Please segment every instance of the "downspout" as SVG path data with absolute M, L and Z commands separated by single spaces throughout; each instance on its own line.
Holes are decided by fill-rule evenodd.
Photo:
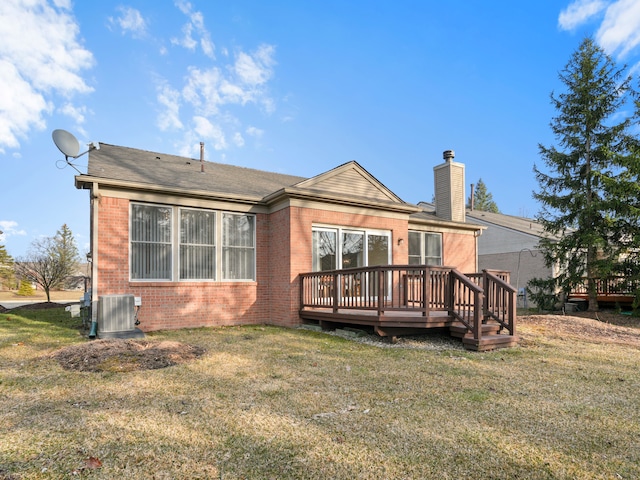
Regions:
M 478 239 L 480 235 L 481 237 L 482 231 L 481 229 L 474 231 L 475 247 L 475 271 L 478 272 L 479 268 L 479 262 L 478 258 L 479 254 Z
M 98 270 L 97 266 L 99 261 L 97 244 L 98 234 L 98 227 L 99 199 L 99 187 L 97 183 L 93 183 L 90 192 L 90 251 L 92 260 L 91 265 L 91 326 L 89 334 L 90 339 L 96 339 L 98 327 L 97 317 L 98 313 L 98 295 L 97 291 L 98 277 Z

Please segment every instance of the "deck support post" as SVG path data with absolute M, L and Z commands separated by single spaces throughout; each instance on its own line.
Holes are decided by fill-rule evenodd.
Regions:
M 430 303 L 430 281 L 431 271 L 428 266 L 422 269 L 422 306 L 421 304 L 422 312 L 422 316 L 428 316 L 429 309 Z
M 377 272 L 378 290 L 377 294 L 378 312 L 379 317 L 384 314 L 384 272 L 381 268 Z
M 336 313 L 338 312 L 339 306 L 340 293 L 342 289 L 339 284 L 340 276 L 338 273 L 334 273 L 333 276 L 333 312 Z

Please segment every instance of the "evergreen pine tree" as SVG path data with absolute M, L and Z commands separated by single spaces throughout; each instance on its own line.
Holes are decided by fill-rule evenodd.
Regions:
M 69 277 L 74 274 L 79 262 L 79 258 L 78 249 L 73 235 L 69 227 L 64 223 L 61 228 L 56 233 L 54 240 L 54 249 L 52 254 L 56 255 L 59 263 L 64 266 L 65 270 L 64 278 Z
M 487 212 L 500 213 L 499 209 L 497 205 L 493 199 L 492 194 L 488 191 L 486 186 L 482 179 L 480 178 L 477 183 L 474 190 L 473 197 L 473 206 L 474 210 L 487 211 Z
M 609 276 L 615 269 L 622 249 L 618 238 L 621 227 L 628 218 L 628 212 L 618 199 L 619 192 L 629 186 L 630 177 L 629 164 L 635 143 L 628 131 L 636 119 L 636 115 L 619 120 L 619 115 L 635 93 L 631 85 L 631 77 L 624 75 L 624 68 L 618 68 L 613 60 L 590 38 L 585 38 L 558 77 L 567 89 L 564 93 L 550 97 L 558 114 L 552 119 L 551 126 L 559 147 L 539 145 L 539 151 L 548 171 L 533 167 L 540 189 L 533 194 L 542 206 L 537 218 L 550 236 L 540 242 L 547 266 L 556 265 L 560 267 L 555 284 L 567 292 L 586 279 L 589 299 L 588 310 L 597 310 L 597 280 Z
M 0 287 L 4 286 L 10 288 L 14 288 L 16 284 L 12 284 L 14 277 L 13 258 L 8 254 L 4 245 L 0 245 Z

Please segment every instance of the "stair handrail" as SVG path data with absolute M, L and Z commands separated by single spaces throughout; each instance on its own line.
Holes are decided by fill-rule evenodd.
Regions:
M 455 318 L 466 326 L 473 334 L 474 340 L 480 341 L 482 334 L 482 309 L 477 307 L 484 305 L 484 289 L 475 283 L 468 277 L 456 269 L 452 269 L 450 273 L 450 288 L 449 313 Z
M 484 323 L 489 319 L 493 319 L 501 325 L 501 329 L 506 328 L 512 336 L 516 336 L 516 297 L 517 289 L 491 271 L 486 269 L 482 271 L 485 296 L 483 308 Z

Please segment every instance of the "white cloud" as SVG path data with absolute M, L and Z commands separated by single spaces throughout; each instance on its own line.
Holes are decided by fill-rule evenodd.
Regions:
M 196 67 L 190 67 L 186 84 L 182 92 L 185 100 L 194 106 L 197 111 L 204 115 L 214 115 L 220 113 L 220 107 L 224 105 L 245 105 L 249 103 L 261 104 L 271 112 L 273 108 L 273 102 L 268 96 L 264 88 L 266 84 L 273 74 L 274 56 L 274 47 L 269 45 L 263 45 L 252 55 L 242 52 L 238 53 L 234 64 L 227 68 L 230 74 L 226 76 L 219 68 L 215 67 L 206 70 L 202 70 Z
M 275 105 L 268 92 L 268 83 L 274 76 L 275 56 L 275 47 L 267 44 L 260 45 L 253 53 L 237 50 L 231 59 L 226 48 L 221 49 L 221 60 L 213 56 L 214 48 L 209 36 L 202 13 L 195 11 L 190 3 L 184 0 L 177 0 L 176 5 L 190 20 L 184 27 L 181 39 L 171 39 L 173 44 L 180 45 L 197 53 L 200 46 L 203 53 L 215 61 L 213 65 L 188 67 L 182 86 L 170 85 L 164 79 L 157 91 L 157 98 L 162 109 L 157 122 L 163 130 L 172 127 L 185 128 L 186 132 L 182 142 L 178 147 L 181 154 L 189 156 L 197 153 L 199 141 L 207 141 L 218 151 L 234 147 L 242 148 L 245 144 L 241 122 L 237 117 L 238 108 L 254 104 L 269 113 L 275 110 Z M 250 127 L 247 131 L 247 135 L 258 137 L 264 132 Z
M 214 124 L 205 117 L 198 116 L 194 116 L 193 120 L 194 124 L 194 131 L 202 141 L 213 140 L 215 150 L 222 150 L 227 148 L 227 143 L 223 132 L 220 126 Z
M 192 31 L 193 27 L 191 24 L 184 25 L 182 30 L 183 32 L 183 37 L 178 39 L 179 38 L 172 38 L 171 41 L 174 44 L 179 45 L 189 50 L 194 50 L 198 43 L 193 39 L 192 35 Z
M 0 97 L 0 152 L 5 152 L 3 147 L 16 148 L 20 147 L 18 137 L 25 136 L 31 128 L 44 129 L 46 124 L 42 114 L 51 112 L 51 106 L 44 97 L 42 93 L 33 88 L 21 75 L 15 65 L 4 59 L 0 59 L 0 89 L 3 93 Z
M 250 86 L 258 86 L 267 82 L 273 76 L 273 67 L 275 63 L 274 56 L 275 47 L 268 45 L 261 45 L 253 55 L 249 55 L 243 52 L 238 53 L 234 68 L 234 70 L 239 80 L 243 83 Z
M 75 106 L 70 103 L 66 103 L 60 108 L 60 112 L 67 116 L 71 117 L 75 121 L 77 125 L 82 125 L 85 121 L 85 116 L 87 112 L 86 106 L 82 106 L 78 107 Z
M 211 41 L 210 34 L 204 24 L 204 18 L 201 12 L 193 10 L 191 3 L 183 0 L 179 0 L 175 3 L 179 10 L 189 18 L 189 22 L 184 25 L 182 29 L 183 35 L 181 38 L 172 38 L 170 43 L 181 46 L 189 50 L 194 51 L 199 44 L 204 54 L 212 59 L 215 58 L 215 44 Z M 194 35 L 198 37 L 198 39 L 194 38 Z
M 600 0 L 576 0 L 560 13 L 558 20 L 558 23 L 561 29 L 566 30 L 572 30 L 584 23 L 607 7 L 607 2 Z
M 163 110 L 159 115 L 157 121 L 159 128 L 164 131 L 174 128 L 177 129 L 181 129 L 183 125 L 180 119 L 179 111 L 180 109 L 180 93 L 172 88 L 166 83 L 162 82 L 157 88 L 158 96 L 157 94 L 158 101 L 163 108 Z
M 576 0 L 559 14 L 558 25 L 565 30 L 573 30 L 603 14 L 600 25 L 595 34 L 595 40 L 608 54 L 623 58 L 640 45 L 640 1 L 636 0 Z
M 611 54 L 615 54 L 621 58 L 625 57 L 628 53 L 640 44 L 640 2 L 637 0 L 620 0 L 610 5 L 606 12 L 605 17 L 596 35 L 596 39 L 601 47 Z
M 134 37 L 138 38 L 145 35 L 147 27 L 146 22 L 139 10 L 129 7 L 120 6 L 116 8 L 120 15 L 116 18 L 110 17 L 109 19 L 110 23 L 119 27 L 122 34 L 130 34 Z
M 261 138 L 264 134 L 264 130 L 251 126 L 246 129 L 246 133 L 250 136 L 258 138 Z
M 53 111 L 54 95 L 60 95 L 69 98 L 76 94 L 88 93 L 92 91 L 81 75 L 82 70 L 90 68 L 93 64 L 93 55 L 83 47 L 79 39 L 79 27 L 71 13 L 69 1 L 56 1 L 53 5 L 44 0 L 32 0 L 28 2 L 17 0 L 3 0 L 0 5 L 0 93 L 0 152 L 6 147 L 19 148 L 19 138 L 25 138 L 32 129 L 44 129 L 46 125 L 45 116 Z
M 236 146 L 241 147 L 243 147 L 245 143 L 245 141 L 240 132 L 236 132 L 233 137 L 233 142 Z
M 201 70 L 195 67 L 190 67 L 188 73 L 187 82 L 182 91 L 182 94 L 185 100 L 195 107 L 196 111 L 204 115 L 216 115 L 219 111 L 219 106 L 224 103 L 223 98 L 224 92 L 221 86 L 224 80 L 218 68 L 213 68 L 206 70 Z
M 0 240 L 4 241 L 7 237 L 14 236 L 22 236 L 26 235 L 26 231 L 18 228 L 18 223 L 14 221 L 0 220 L 0 229 L 3 233 Z

